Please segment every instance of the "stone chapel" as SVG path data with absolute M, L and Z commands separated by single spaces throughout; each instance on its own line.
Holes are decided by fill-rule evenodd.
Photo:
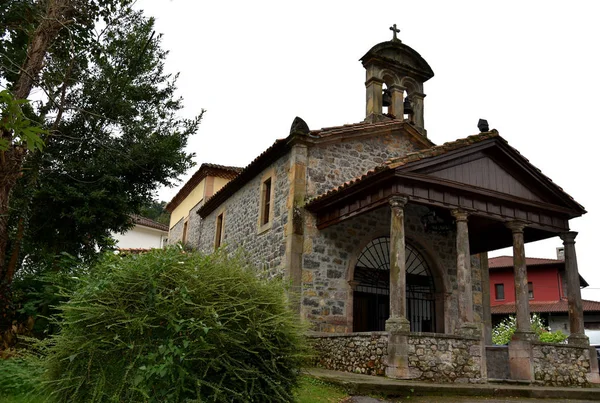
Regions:
M 569 220 L 585 214 L 586 210 L 481 120 L 478 134 L 440 145 L 433 144 L 424 126 L 424 83 L 435 75 L 424 57 L 398 39 L 394 24 L 392 40 L 376 44 L 360 60 L 366 71 L 366 114 L 360 123 L 311 130 L 301 118 L 295 118 L 288 136 L 277 140 L 244 169 L 204 163 L 166 208 L 172 212 L 169 242 L 183 241 L 208 254 L 217 248 L 242 249 L 272 276 L 285 276 L 299 296 L 298 314 L 312 325 L 311 337 L 319 353 L 318 364 L 329 369 L 439 382 L 485 382 L 491 379 L 512 379 L 551 385 L 583 385 L 597 381 L 598 369 L 584 331 L 575 242 L 577 233 L 569 230 Z M 529 305 L 524 243 L 557 236 L 564 241 L 568 288 L 570 336 L 566 345 L 550 345 L 536 341 L 529 330 Z M 487 251 L 511 246 L 514 251 L 517 331 L 509 346 L 492 346 Z

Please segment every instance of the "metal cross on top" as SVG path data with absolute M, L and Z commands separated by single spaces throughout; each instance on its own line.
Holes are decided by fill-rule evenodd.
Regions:
M 391 40 L 398 40 L 397 35 L 400 31 L 401 30 L 397 28 L 396 24 L 393 24 L 393 26 L 389 28 L 389 29 L 393 31 L 393 39 Z

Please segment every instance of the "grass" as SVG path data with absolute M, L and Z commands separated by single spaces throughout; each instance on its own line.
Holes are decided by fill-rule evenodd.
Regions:
M 298 389 L 295 394 L 295 397 L 298 403 L 338 403 L 344 398 L 348 397 L 347 393 L 337 386 L 329 384 L 320 380 L 306 376 L 300 378 L 300 384 Z
M 45 402 L 43 401 L 45 400 L 40 397 L 36 398 L 32 396 L 29 396 L 20 395 L 16 396 L 0 396 L 0 403 L 40 403 Z
M 295 396 L 297 403 L 337 403 L 349 396 L 342 389 L 338 387 L 308 376 L 303 376 L 300 380 L 299 388 L 295 391 Z M 32 396 L 16 395 L 18 396 L 0 396 L 0 403 L 40 403 L 44 402 L 44 399 L 40 397 L 37 398 Z

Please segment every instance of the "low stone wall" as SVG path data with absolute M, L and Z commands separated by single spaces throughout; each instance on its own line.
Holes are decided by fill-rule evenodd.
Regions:
M 500 346 L 493 345 L 495 346 L 486 346 L 486 358 L 487 378 L 490 379 L 503 380 L 510 379 L 509 357 L 508 346 L 504 345 Z
M 589 349 L 585 347 L 550 343 L 533 342 L 532 345 L 535 383 L 550 386 L 588 386 L 587 374 L 590 370 L 589 353 Z
M 338 334 L 337 335 L 316 333 L 308 335 L 314 347 L 317 356 L 315 361 L 317 366 L 327 369 L 341 371 L 372 375 L 385 375 L 385 360 L 387 352 L 388 336 L 386 332 L 362 332 L 360 333 Z
M 481 376 L 482 358 L 482 344 L 479 338 L 466 337 L 442 334 L 422 333 L 410 333 L 409 338 L 409 368 L 414 379 L 439 383 L 479 383 L 484 382 Z

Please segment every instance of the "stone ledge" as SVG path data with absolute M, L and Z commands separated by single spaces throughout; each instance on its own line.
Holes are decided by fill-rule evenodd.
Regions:
M 553 347 L 566 348 L 581 349 L 585 349 L 583 350 L 589 349 L 589 346 L 575 345 L 571 344 L 551 343 L 547 342 L 535 341 L 531 341 L 531 344 L 537 346 L 544 346 Z
M 478 341 L 482 340 L 478 337 L 470 336 L 465 336 L 453 334 L 435 333 L 413 332 L 408 335 L 410 337 L 439 338 L 445 339 L 464 340 L 469 340 Z
M 330 338 L 351 337 L 367 337 L 378 336 L 376 337 L 384 336 L 388 336 L 388 332 L 382 331 L 375 331 L 373 332 L 363 332 L 341 333 L 337 333 L 315 332 L 309 332 L 304 335 L 310 338 Z

